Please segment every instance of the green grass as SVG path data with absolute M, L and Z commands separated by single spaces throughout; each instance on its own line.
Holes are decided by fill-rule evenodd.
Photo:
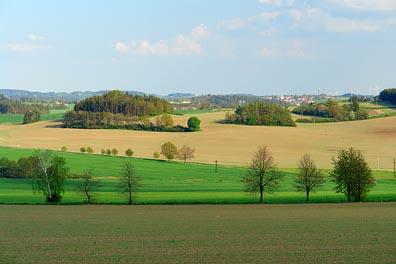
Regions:
M 200 205 L 160 206 L 25 206 L 0 205 L 0 263 L 394 263 L 396 256 L 396 203 L 361 203 L 357 204 L 272 205 Z
M 217 175 L 214 171 L 214 165 L 208 164 L 173 162 L 158 160 L 131 158 L 137 174 L 142 179 L 137 201 L 138 204 L 180 204 L 233 203 L 256 203 L 259 198 L 243 192 L 244 186 L 240 179 L 247 173 L 246 167 L 239 167 L 219 166 Z M 57 152 L 57 155 L 64 157 L 72 173 L 80 174 L 89 167 L 94 167 L 94 174 L 103 182 L 96 203 L 125 203 L 124 197 L 120 196 L 116 187 L 119 177 L 122 173 L 122 166 L 127 158 L 121 157 L 83 154 L 79 153 Z M 0 180 L 0 203 L 11 204 L 40 204 L 45 202 L 42 195 L 32 195 L 31 181 L 27 179 L 4 179 Z M 293 183 L 298 169 L 281 169 L 285 176 L 276 193 L 272 194 L 266 194 L 264 198 L 265 203 L 305 203 L 305 193 L 296 193 Z M 374 175 L 377 180 L 377 184 L 368 195 L 366 201 L 396 201 L 396 180 L 391 172 L 375 171 Z M 319 203 L 334 202 L 345 202 L 346 198 L 341 194 L 336 194 L 333 190 L 333 184 L 329 179 L 320 191 L 311 194 L 310 201 Z M 68 179 L 62 204 L 84 203 L 86 201 L 74 191 L 74 186 L 81 180 L 75 179 Z M 20 157 L 32 155 L 33 150 L 16 148 L 0 147 L 0 157 L 7 157 L 16 161 Z

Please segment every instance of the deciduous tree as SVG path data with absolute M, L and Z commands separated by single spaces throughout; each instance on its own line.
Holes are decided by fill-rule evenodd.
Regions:
M 79 192 L 83 197 L 84 195 L 87 199 L 87 203 L 90 204 L 95 200 L 97 193 L 98 189 L 100 186 L 100 181 L 96 179 L 93 178 L 94 174 L 94 170 L 93 168 L 89 168 L 84 172 L 82 181 L 77 184 L 75 188 L 77 192 Z
M 366 196 L 369 191 L 369 189 L 375 185 L 375 180 L 369 167 L 361 152 L 352 147 L 347 150 L 340 150 L 337 158 L 332 157 L 333 163 L 333 169 L 331 175 L 333 178 L 336 185 L 335 189 L 337 193 L 342 193 L 346 195 L 349 203 L 352 197 L 357 202 L 361 201 Z
M 200 131 L 200 126 L 201 122 L 200 119 L 194 116 L 189 118 L 187 123 L 188 127 L 188 130 L 191 131 Z
M 120 193 L 127 196 L 129 206 L 130 205 L 132 205 L 136 197 L 136 193 L 139 186 L 139 182 L 140 180 L 136 175 L 132 162 L 128 159 L 123 166 L 123 173 L 120 179 L 118 186 Z
M 194 155 L 195 149 L 185 144 L 178 150 L 178 157 L 180 160 L 184 160 L 186 164 L 186 160 L 194 158 Z
M 134 153 L 132 149 L 127 149 L 125 152 L 126 156 L 131 157 L 132 157 Z
M 273 192 L 279 184 L 280 180 L 283 176 L 280 172 L 277 171 L 276 165 L 272 154 L 269 150 L 267 146 L 260 146 L 257 152 L 254 153 L 252 160 L 249 166 L 248 174 L 244 176 L 243 181 L 245 184 L 245 191 L 252 193 L 259 193 L 260 197 L 259 199 L 259 203 L 262 203 L 263 199 L 263 195 L 264 191 L 269 192 Z
M 69 172 L 64 158 L 55 156 L 49 151 L 38 151 L 33 154 L 34 163 L 37 169 L 37 173 L 35 173 L 35 177 L 33 180 L 33 191 L 42 192 L 48 202 L 57 202 L 61 201 L 64 190 L 64 181 Z
M 175 157 L 178 153 L 177 147 L 171 142 L 167 141 L 169 142 L 164 143 L 161 147 L 161 154 L 162 154 L 169 160 L 171 160 L 175 158 Z
M 311 158 L 309 154 L 304 154 L 301 158 L 298 163 L 299 173 L 295 180 L 295 186 L 298 192 L 306 192 L 306 200 L 308 203 L 310 192 L 314 191 L 321 187 L 325 181 L 325 179 L 323 175 L 317 167 L 314 162 Z

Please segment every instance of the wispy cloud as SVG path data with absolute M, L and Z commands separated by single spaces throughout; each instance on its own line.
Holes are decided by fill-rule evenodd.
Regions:
M 3 44 L 1 45 L 0 46 L 0 50 L 5 50 L 15 52 L 29 52 L 40 49 L 45 49 L 49 47 L 44 45 L 28 44 Z
M 394 0 L 332 0 L 333 3 L 339 6 L 356 9 L 376 10 L 380 10 L 387 11 L 396 10 L 396 1 Z
M 125 53 L 129 52 L 134 54 L 145 55 L 198 55 L 203 53 L 203 48 L 201 42 L 201 40 L 210 35 L 206 27 L 202 24 L 193 28 L 190 34 L 180 34 L 170 40 L 160 40 L 155 42 L 151 42 L 148 40 L 131 40 L 129 46 L 122 42 L 117 42 L 113 47 L 119 52 Z
M 276 6 L 290 6 L 294 5 L 295 1 L 296 0 L 258 0 L 259 3 L 264 4 L 270 4 Z
M 31 34 L 28 35 L 28 38 L 33 41 L 40 41 L 45 39 L 45 38 L 44 36 L 31 33 Z

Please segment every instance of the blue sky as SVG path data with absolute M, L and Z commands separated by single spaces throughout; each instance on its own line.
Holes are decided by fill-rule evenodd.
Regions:
M 23 89 L 33 91 L 91 91 L 109 89 L 133 90 L 164 95 L 173 92 L 182 92 L 198 94 L 217 94 L 248 93 L 260 95 L 317 93 L 318 89 L 322 92 L 334 94 L 347 92 L 373 94 L 387 87 L 396 87 L 395 63 L 396 59 L 396 0 L 318 0 L 314 1 L 282 0 L 193 0 L 77 1 L 40 1 L 0 0 L 0 88 Z

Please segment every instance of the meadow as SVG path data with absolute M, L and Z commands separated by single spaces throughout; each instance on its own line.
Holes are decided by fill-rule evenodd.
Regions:
M 357 204 L 272 205 L 238 205 L 120 206 L 24 206 L 0 205 L 0 246 L 0 263 L 146 263 L 386 263 L 392 263 L 396 258 L 396 203 L 361 203 Z
M 171 162 L 160 160 L 89 154 L 62 152 L 55 153 L 65 158 L 72 174 L 81 174 L 90 167 L 94 168 L 94 175 L 101 180 L 101 187 L 97 195 L 96 203 L 103 204 L 120 204 L 125 203 L 125 197 L 121 196 L 117 188 L 118 178 L 122 173 L 122 166 L 127 159 L 131 159 L 137 174 L 141 179 L 141 186 L 138 192 L 136 204 L 237 204 L 258 203 L 258 197 L 244 192 L 244 185 L 241 179 L 247 172 L 247 168 L 239 166 L 229 166 L 219 165 L 217 174 L 214 164 L 187 163 L 172 161 Z M 39 194 L 33 195 L 30 179 L 10 179 L 0 178 L 0 204 L 46 204 L 43 196 Z M 296 192 L 294 185 L 294 180 L 298 172 L 297 169 L 284 169 L 280 169 L 285 176 L 276 192 L 272 194 L 265 194 L 264 203 L 305 203 L 305 194 Z M 396 201 L 396 179 L 390 171 L 373 171 L 377 184 L 371 191 L 365 201 Z M 310 202 L 323 203 L 333 203 L 346 202 L 344 195 L 334 193 L 334 185 L 327 176 L 327 183 L 317 192 L 311 194 Z M 64 197 L 62 204 L 81 204 L 87 201 L 75 191 L 74 187 L 81 179 L 68 179 L 66 183 Z M 30 156 L 34 150 L 17 148 L 0 147 L 0 156 L 5 156 L 16 161 L 19 157 Z M 328 170 L 323 170 L 324 174 L 328 176 Z

